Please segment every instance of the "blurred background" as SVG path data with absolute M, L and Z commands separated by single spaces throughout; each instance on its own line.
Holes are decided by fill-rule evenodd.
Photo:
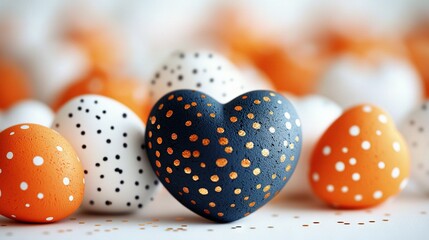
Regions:
M 111 84 L 102 93 L 122 101 L 135 111 L 139 111 L 147 100 L 148 85 L 156 69 L 169 54 L 178 49 L 212 49 L 225 55 L 246 74 L 257 77 L 265 82 L 264 87 L 299 96 L 317 93 L 325 95 L 346 107 L 345 96 L 337 96 L 346 82 L 363 81 L 362 89 L 373 88 L 380 98 L 383 92 L 392 92 L 393 97 L 409 99 L 411 94 L 419 100 L 429 94 L 429 0 L 361 0 L 357 1 L 311 0 L 288 1 L 280 0 L 234 0 L 159 0 L 155 1 L 141 0 L 115 1 L 111 0 L 35 1 L 0 0 L 0 110 L 4 111 L 20 100 L 27 99 L 36 99 L 44 102 L 55 109 L 75 95 L 91 91 L 100 93 L 102 84 Z M 404 98 L 395 92 L 417 86 L 418 90 L 409 92 Z M 395 119 L 400 120 L 403 116 L 399 114 Z M 98 80 L 89 82 L 89 78 Z M 412 82 L 412 87 L 405 82 Z

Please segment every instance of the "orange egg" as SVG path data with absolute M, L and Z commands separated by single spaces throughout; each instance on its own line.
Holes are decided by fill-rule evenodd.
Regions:
M 31 89 L 28 82 L 26 77 L 22 71 L 22 70 L 12 63 L 6 60 L 0 59 L 0 110 L 9 108 L 9 107 L 22 100 L 27 99 L 31 97 Z
M 428 65 L 429 61 L 429 28 L 426 24 L 426 27 L 425 27 L 412 33 L 407 37 L 406 42 L 410 57 L 418 70 L 421 76 L 425 86 L 425 93 L 426 97 L 429 97 L 429 69 Z
M 96 94 L 105 96 L 117 100 L 131 109 L 142 119 L 146 120 L 151 107 L 149 106 L 147 101 L 148 95 L 147 90 L 143 83 L 133 80 L 110 75 L 100 70 L 93 70 L 86 75 L 69 86 L 66 89 L 54 103 L 52 108 L 56 111 L 64 104 L 76 96 L 87 94 Z
M 58 221 L 68 216 L 78 209 L 83 199 L 84 187 L 84 177 L 83 168 L 74 150 L 66 140 L 54 130 L 35 124 L 22 124 L 8 128 L 0 133 L 0 214 L 11 219 L 26 222 L 45 223 Z
M 406 185 L 410 170 L 410 159 L 407 146 L 394 124 L 390 116 L 382 110 L 377 107 L 369 105 L 361 105 L 349 109 L 328 128 L 319 141 L 312 155 L 309 176 L 313 192 L 320 198 L 332 206 L 342 208 L 362 208 L 374 206 L 399 193 Z

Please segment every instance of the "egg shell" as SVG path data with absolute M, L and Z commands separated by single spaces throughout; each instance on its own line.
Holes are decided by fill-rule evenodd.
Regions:
M 422 101 L 423 91 L 421 81 L 415 69 L 406 59 L 385 55 L 372 59 L 351 54 L 352 55 L 343 55 L 336 59 L 328 69 L 322 78 L 317 92 L 335 101 L 343 108 L 349 108 L 357 104 L 370 103 L 380 106 L 391 114 L 396 124 L 400 124 L 411 110 Z
M 303 140 L 302 151 L 299 163 L 295 170 L 294 176 L 287 184 L 283 193 L 287 196 L 311 196 L 312 191 L 308 179 L 308 173 L 310 166 L 310 159 L 314 149 L 319 139 L 328 128 L 342 113 L 342 108 L 337 104 L 328 98 L 318 95 L 310 95 L 303 97 L 294 97 L 287 94 L 283 95 L 288 98 L 295 107 L 297 112 L 300 117 L 303 126 L 302 130 Z
M 147 151 L 152 167 L 162 183 L 173 196 L 186 207 L 203 217 L 218 222 L 231 222 L 247 216 L 261 207 L 277 195 L 292 175 L 300 156 L 302 139 L 300 119 L 291 103 L 279 94 L 269 91 L 254 91 L 243 94 L 224 105 L 202 92 L 187 90 L 179 90 L 167 94 L 157 102 L 151 112 L 146 133 Z
M 73 146 L 82 161 L 87 185 L 85 191 L 85 198 L 82 206 L 86 211 L 102 213 L 130 213 L 142 208 L 153 198 L 158 188 L 158 181 L 150 166 L 144 149 L 145 145 L 144 139 L 145 127 L 137 115 L 124 105 L 112 99 L 96 95 L 83 95 L 68 101 L 58 112 L 54 119 L 53 128 L 62 134 Z
M 429 139 L 427 131 L 429 128 L 429 102 L 427 101 L 423 103 L 411 113 L 401 127 L 401 131 L 405 139 L 408 144 L 410 150 L 412 162 L 411 167 L 411 179 L 418 184 L 419 189 L 429 194 L 429 162 L 427 157 L 429 152 L 429 150 L 427 147 L 429 144 Z
M 332 206 L 340 208 L 363 208 L 375 206 L 385 201 L 389 198 L 397 194 L 407 185 L 410 169 L 410 160 L 407 146 L 401 135 L 395 126 L 391 117 L 380 108 L 370 105 L 360 105 L 349 109 L 328 128 L 319 141 L 315 148 L 312 156 L 309 177 L 313 191 L 317 196 Z
M 11 126 L 23 123 L 29 123 L 38 124 L 46 127 L 50 127 L 52 123 L 54 115 L 50 107 L 41 102 L 33 100 L 26 100 L 18 103 L 14 105 L 2 114 L 0 116 L 0 131 L 1 131 Z
M 186 51 L 177 51 L 171 54 L 160 66 L 151 82 L 150 89 L 151 100 L 153 104 L 170 91 L 186 89 L 202 91 L 212 96 L 221 103 L 225 103 L 231 100 L 241 94 L 248 91 L 248 86 L 242 77 L 238 69 L 220 54 L 207 50 L 190 50 Z
M 95 94 L 105 96 L 116 100 L 125 105 L 137 114 L 142 119 L 146 119 L 150 107 L 147 102 L 148 95 L 144 84 L 132 79 L 125 78 L 121 76 L 112 75 L 100 70 L 93 69 L 80 79 L 68 86 L 53 104 L 53 109 L 56 111 L 69 101 L 75 97 L 86 94 Z
M 23 71 L 19 66 L 10 61 L 6 59 L 0 59 L 0 111 L 8 108 L 19 101 L 27 99 L 31 97 L 31 89 L 28 81 L 26 76 Z
M 25 222 L 44 223 L 55 222 L 65 218 L 77 210 L 81 203 L 83 198 L 85 180 L 81 163 L 72 146 L 60 135 L 55 131 L 46 127 L 35 124 L 22 124 L 8 128 L 0 133 L 0 214 L 11 219 Z

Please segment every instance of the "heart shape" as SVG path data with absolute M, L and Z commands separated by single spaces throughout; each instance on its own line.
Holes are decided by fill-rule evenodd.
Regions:
M 204 93 L 188 90 L 178 90 L 165 95 L 154 105 L 149 118 L 146 133 L 147 153 L 152 166 L 159 179 L 173 196 L 187 208 L 204 217 L 217 222 L 231 222 L 247 216 L 271 200 L 284 186 L 291 176 L 300 157 L 302 137 L 300 120 L 292 104 L 279 94 L 269 91 L 253 91 L 241 95 L 224 105 Z

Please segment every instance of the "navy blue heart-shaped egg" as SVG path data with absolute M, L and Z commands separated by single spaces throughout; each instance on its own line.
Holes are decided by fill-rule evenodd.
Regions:
M 165 95 L 154 105 L 147 123 L 146 138 L 148 157 L 157 176 L 170 193 L 187 208 L 204 217 L 217 222 L 231 222 L 247 216 L 268 202 L 282 189 L 293 173 L 300 156 L 302 139 L 300 119 L 291 103 L 279 94 L 269 91 L 254 91 L 243 94 L 224 105 L 202 92 L 187 90 L 178 90 Z

